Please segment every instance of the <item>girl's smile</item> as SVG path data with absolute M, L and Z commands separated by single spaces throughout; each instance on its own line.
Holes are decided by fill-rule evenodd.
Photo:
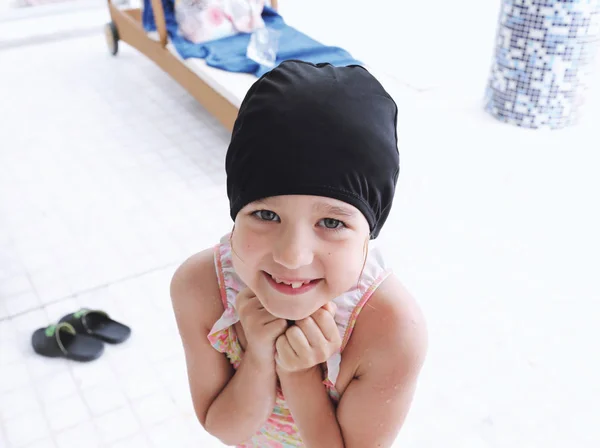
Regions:
M 282 318 L 296 320 L 305 318 L 327 303 L 356 286 L 364 264 L 369 236 L 369 225 L 364 216 L 353 206 L 338 200 L 324 197 L 303 195 L 274 196 L 248 204 L 238 213 L 231 239 L 234 268 L 241 279 L 257 296 L 263 305 L 272 315 Z
M 284 279 L 277 277 L 275 277 L 268 273 L 263 271 L 265 277 L 271 286 L 277 291 L 284 294 L 293 295 L 298 295 L 303 294 L 316 288 L 323 279 Z

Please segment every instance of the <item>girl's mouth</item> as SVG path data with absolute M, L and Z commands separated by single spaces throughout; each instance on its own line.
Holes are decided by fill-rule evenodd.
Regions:
M 263 271 L 265 277 L 271 286 L 279 292 L 290 295 L 295 295 L 302 294 L 316 287 L 322 279 L 281 279 L 273 276 Z

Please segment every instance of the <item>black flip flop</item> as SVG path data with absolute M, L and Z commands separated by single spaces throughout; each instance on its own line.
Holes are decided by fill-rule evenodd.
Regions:
M 63 357 L 72 360 L 84 362 L 95 360 L 101 356 L 104 350 L 104 346 L 102 342 L 86 335 L 77 333 L 73 326 L 67 323 L 60 323 L 55 325 L 51 325 L 45 328 L 40 328 L 33 333 L 31 341 L 34 351 L 42 356 L 51 357 Z
M 108 343 L 114 344 L 123 342 L 128 339 L 131 333 L 131 329 L 127 326 L 110 318 L 108 314 L 100 310 L 92 310 L 84 308 L 76 312 L 60 318 L 60 322 L 66 322 L 73 326 L 77 332 L 96 338 Z

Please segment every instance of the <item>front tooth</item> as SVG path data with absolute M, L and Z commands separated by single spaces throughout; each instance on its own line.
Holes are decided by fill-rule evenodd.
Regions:
M 278 283 L 283 283 L 280 279 L 273 277 L 277 284 Z
M 303 284 L 303 282 L 292 282 L 291 284 L 292 288 L 296 289 L 302 286 Z

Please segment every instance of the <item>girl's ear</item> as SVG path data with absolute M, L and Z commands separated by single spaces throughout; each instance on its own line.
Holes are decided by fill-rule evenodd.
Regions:
M 243 262 L 244 260 L 239 256 L 235 250 L 233 243 L 233 239 L 235 227 L 235 222 L 232 228 L 232 229 L 232 230 L 229 236 L 229 242 L 231 249 L 232 253 Z
M 368 256 L 370 236 L 368 236 L 365 241 L 363 249 L 363 255 L 364 259 L 363 264 L 361 271 L 357 280 L 357 287 L 359 286 L 360 282 L 360 278 L 361 278 L 365 268 Z

